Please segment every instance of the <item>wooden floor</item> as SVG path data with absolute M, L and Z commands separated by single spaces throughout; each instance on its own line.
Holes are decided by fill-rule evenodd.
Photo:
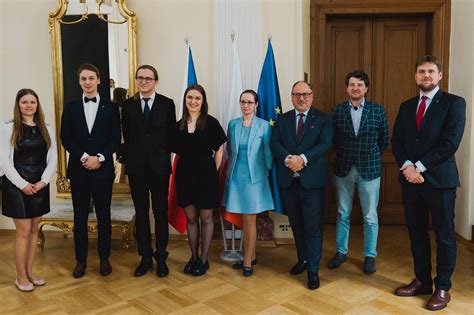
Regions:
M 11 248 L 14 233 L 2 231 L 0 235 L 0 314 L 65 314 L 69 313 L 118 314 L 172 313 L 177 314 L 332 314 L 380 314 L 384 313 L 415 314 L 426 312 L 425 306 L 428 296 L 404 298 L 395 296 L 393 292 L 396 287 L 410 281 L 413 275 L 406 230 L 402 227 L 380 227 L 377 264 L 378 270 L 374 275 L 365 275 L 362 271 L 362 230 L 360 226 L 352 228 L 349 260 L 338 270 L 328 270 L 325 266 L 334 253 L 334 226 L 327 226 L 325 230 L 324 250 L 320 273 L 321 287 L 313 292 L 306 289 L 306 275 L 290 276 L 287 271 L 295 261 L 294 245 L 280 245 L 276 247 L 261 247 L 257 248 L 258 262 L 254 276 L 247 278 L 242 277 L 241 272 L 231 269 L 230 264 L 220 260 L 221 243 L 214 243 L 210 260 L 211 267 L 208 274 L 202 277 L 194 277 L 182 274 L 182 269 L 189 257 L 188 243 L 181 241 L 171 241 L 169 247 L 170 255 L 168 262 L 171 272 L 167 278 L 157 278 L 153 272 L 139 278 L 132 277 L 132 271 L 139 260 L 134 248 L 127 251 L 122 250 L 120 240 L 113 240 L 111 261 L 114 269 L 110 276 L 104 278 L 98 274 L 98 262 L 94 239 L 92 243 L 86 276 L 81 279 L 75 279 L 70 275 L 74 264 L 73 239 L 60 237 L 56 232 L 48 232 L 44 251 L 38 253 L 36 261 L 36 274 L 45 276 L 48 282 L 44 287 L 40 287 L 29 293 L 21 293 L 14 287 L 15 271 Z M 458 244 L 458 260 L 451 293 L 453 299 L 448 308 L 437 313 L 474 314 L 474 246 L 465 242 Z

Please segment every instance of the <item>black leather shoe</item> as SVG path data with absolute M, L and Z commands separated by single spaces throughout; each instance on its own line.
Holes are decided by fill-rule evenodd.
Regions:
M 375 272 L 376 270 L 376 265 L 375 258 L 373 257 L 365 257 L 364 266 L 364 272 L 367 274 L 371 274 Z
M 253 268 L 251 267 L 243 267 L 243 276 L 248 277 L 250 277 L 253 273 Z
M 195 267 L 192 273 L 193 276 L 199 276 L 204 275 L 209 268 L 209 261 L 203 262 L 200 258 L 195 265 Z
M 299 261 L 290 269 L 289 273 L 292 275 L 296 275 L 300 274 L 307 269 L 308 262 L 306 261 Z
M 142 258 L 139 264 L 136 268 L 134 274 L 135 277 L 139 277 L 144 275 L 151 269 L 153 265 L 153 260 L 150 258 L 152 257 L 142 257 Z
M 109 260 L 107 259 L 105 260 L 100 262 L 100 274 L 103 276 L 107 276 L 111 274 L 112 272 L 112 267 Z
M 194 270 L 196 264 L 198 260 L 198 258 L 191 257 L 190 259 L 185 266 L 183 270 L 184 273 L 187 274 L 192 274 Z
M 337 252 L 334 256 L 329 262 L 328 265 L 328 269 L 335 269 L 340 267 L 343 263 L 347 261 L 347 254 L 342 254 L 344 253 Z
M 320 282 L 319 277 L 317 272 L 311 272 L 309 271 L 307 272 L 308 276 L 308 287 L 310 290 L 314 290 L 320 287 Z
M 239 261 L 239 262 L 233 264 L 232 267 L 234 269 L 242 269 L 244 268 L 243 261 Z M 257 264 L 257 260 L 255 257 L 251 262 L 251 264 L 252 266 Z
M 76 278 L 80 278 L 84 276 L 85 274 L 85 272 L 87 265 L 84 261 L 83 263 L 77 262 L 77 263 L 73 271 L 73 277 Z
M 157 263 L 157 276 L 160 277 L 166 277 L 169 273 L 169 269 L 166 263 L 166 259 L 168 256 L 168 252 L 165 252 L 160 254 L 156 252 L 154 255 L 155 258 Z

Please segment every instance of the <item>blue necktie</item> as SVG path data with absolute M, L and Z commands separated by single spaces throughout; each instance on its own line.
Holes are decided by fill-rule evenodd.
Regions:
M 148 122 L 150 115 L 150 109 L 148 104 L 148 100 L 149 102 L 150 98 L 143 98 L 144 102 L 145 102 L 143 112 L 145 121 Z

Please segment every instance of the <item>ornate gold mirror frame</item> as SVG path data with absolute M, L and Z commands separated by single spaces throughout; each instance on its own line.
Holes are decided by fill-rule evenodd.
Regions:
M 49 14 L 49 29 L 51 37 L 54 93 L 55 112 L 56 134 L 58 142 L 58 165 L 56 185 L 58 198 L 70 198 L 71 196 L 69 180 L 66 178 L 67 160 L 67 155 L 65 150 L 60 141 L 60 132 L 61 118 L 64 102 L 63 70 L 62 55 L 61 25 L 79 23 L 88 17 L 88 15 L 96 15 L 98 18 L 111 24 L 127 24 L 128 48 L 127 46 L 128 60 L 128 87 L 129 95 L 133 95 L 136 91 L 134 73 L 137 66 L 137 18 L 134 12 L 129 10 L 126 5 L 124 0 L 114 0 L 120 14 L 124 19 L 124 21 L 107 21 L 101 11 L 102 4 L 111 0 L 96 0 L 99 8 L 99 13 L 88 13 L 87 4 L 83 2 L 84 12 L 82 16 L 79 20 L 72 22 L 64 22 L 63 18 L 66 14 L 70 0 L 58 0 L 59 2 L 57 10 Z M 113 199 L 124 199 L 130 197 L 130 190 L 127 183 L 114 183 L 113 188 Z

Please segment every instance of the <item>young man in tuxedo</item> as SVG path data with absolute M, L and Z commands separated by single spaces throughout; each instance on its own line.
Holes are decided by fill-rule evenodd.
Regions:
M 171 171 L 171 147 L 176 121 L 175 106 L 173 100 L 155 92 L 158 81 L 158 74 L 155 68 L 149 65 L 141 65 L 136 72 L 136 82 L 139 93 L 126 101 L 122 110 L 122 121 L 124 141 L 124 147 L 123 158 L 125 166 L 125 172 L 128 176 L 133 201 L 136 213 L 136 239 L 139 253 L 141 260 L 134 273 L 136 277 L 145 275 L 153 265 L 153 256 L 157 263 L 157 276 L 164 277 L 168 275 L 169 269 L 166 263 L 168 238 L 168 196 L 169 178 Z M 155 224 L 156 251 L 153 253 L 149 214 L 151 195 L 151 203 Z
M 69 153 L 67 176 L 70 180 L 71 190 L 74 212 L 74 231 L 75 251 L 77 263 L 72 275 L 76 278 L 84 276 L 87 265 L 88 243 L 88 219 L 91 196 L 93 201 L 98 223 L 98 249 L 100 260 L 100 274 L 104 276 L 108 275 L 113 271 L 109 260 L 111 241 L 111 206 L 112 188 L 114 177 L 114 166 L 113 155 L 120 144 L 121 137 L 119 113 L 117 107 L 101 98 L 97 90 L 100 80 L 100 72 L 93 64 L 82 64 L 77 72 L 83 93 L 81 99 L 69 103 L 64 106 L 61 123 L 61 140 L 64 147 Z
M 377 209 L 379 198 L 381 171 L 381 155 L 388 145 L 389 141 L 389 128 L 386 113 L 383 106 L 373 103 L 365 98 L 369 88 L 369 77 L 364 71 L 356 70 L 347 74 L 345 80 L 346 89 L 349 100 L 335 106 L 333 110 L 334 139 L 333 144 L 336 152 L 336 156 L 333 168 L 337 207 L 336 236 L 336 253 L 328 264 L 328 269 L 336 269 L 347 260 L 350 223 L 350 217 L 352 208 L 354 191 L 357 187 L 364 223 L 364 273 L 371 274 L 376 271 L 375 258 L 377 254 L 376 248 L 378 235 L 378 218 Z
M 449 291 L 452 285 L 451 278 L 454 271 L 456 259 L 456 238 L 454 226 L 454 211 L 456 190 L 460 183 L 454 155 L 460 144 L 463 135 L 466 119 L 466 103 L 463 98 L 440 90 L 438 85 L 443 76 L 440 60 L 434 56 L 428 55 L 417 60 L 415 67 L 415 80 L 419 90 L 419 94 L 401 104 L 395 123 L 391 142 L 394 156 L 400 168 L 400 180 L 406 221 L 410 238 L 416 278 L 409 284 L 398 288 L 395 293 L 399 296 L 411 296 L 433 294 L 426 305 L 429 310 L 437 310 L 445 308 L 451 299 Z M 430 239 L 428 231 L 430 213 L 433 230 L 436 236 L 436 276 L 434 280 L 434 293 L 431 272 L 431 252 Z
M 298 81 L 292 86 L 292 101 L 294 109 L 287 112 L 278 119 L 272 131 L 270 146 L 277 165 L 277 179 L 293 233 L 297 252 L 298 261 L 290 270 L 290 274 L 295 275 L 307 270 L 308 282 L 308 288 L 312 290 L 317 289 L 320 285 L 318 273 L 322 251 L 323 229 L 323 216 L 325 200 L 325 189 L 328 183 L 328 175 L 326 155 L 332 144 L 333 128 L 330 115 L 312 107 L 313 99 L 313 92 L 310 85 L 304 81 Z

